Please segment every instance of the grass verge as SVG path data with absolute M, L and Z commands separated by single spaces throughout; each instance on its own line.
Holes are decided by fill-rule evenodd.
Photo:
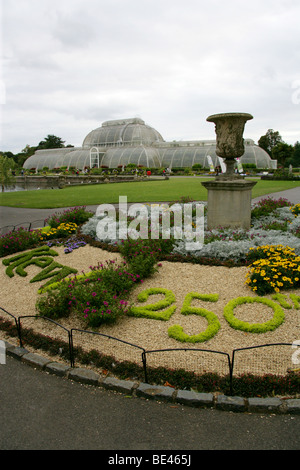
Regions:
M 183 196 L 188 196 L 194 200 L 203 201 L 207 201 L 207 191 L 200 183 L 209 180 L 209 178 L 196 178 L 170 178 L 169 180 L 136 182 L 117 183 L 67 187 L 63 189 L 24 191 L 0 193 L 0 206 L 43 209 L 54 208 L 59 208 L 83 205 L 99 205 L 105 203 L 119 203 L 119 196 L 127 196 L 127 203 L 138 202 L 169 202 L 178 200 Z M 271 193 L 299 187 L 299 183 L 294 181 L 269 181 L 257 179 L 257 183 L 252 190 L 252 198 L 263 196 Z

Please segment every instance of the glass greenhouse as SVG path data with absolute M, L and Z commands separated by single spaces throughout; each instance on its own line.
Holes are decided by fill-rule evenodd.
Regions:
M 65 167 L 71 167 L 81 170 L 88 168 L 117 168 L 132 163 L 142 167 L 157 168 L 178 168 L 191 167 L 196 164 L 200 164 L 204 168 L 209 168 L 211 164 L 215 167 L 220 164 L 216 151 L 216 141 L 194 141 L 166 142 L 158 131 L 147 125 L 139 118 L 128 119 L 103 122 L 101 127 L 91 131 L 84 139 L 82 147 L 74 147 L 44 150 L 39 150 L 25 161 L 23 168 L 40 170 L 46 167 L 50 169 Z M 272 160 L 268 154 L 250 139 L 245 139 L 245 152 L 240 160 L 242 164 L 255 164 L 257 168 L 269 169 L 276 168 L 276 161 Z

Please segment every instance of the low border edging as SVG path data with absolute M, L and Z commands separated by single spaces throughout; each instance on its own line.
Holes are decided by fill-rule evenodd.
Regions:
M 17 347 L 5 341 L 7 355 L 22 361 L 26 364 L 43 371 L 81 383 L 100 387 L 117 392 L 129 394 L 134 397 L 139 397 L 194 407 L 212 408 L 224 411 L 258 413 L 295 414 L 300 415 L 300 399 L 279 398 L 275 397 L 261 398 L 257 397 L 247 398 L 209 393 L 201 393 L 193 391 L 183 390 L 178 390 L 169 386 L 153 385 L 141 382 L 123 380 L 113 377 L 109 377 L 102 378 L 99 374 L 92 370 L 80 367 L 74 368 L 65 364 L 56 362 L 34 353 L 29 352 L 26 348 Z

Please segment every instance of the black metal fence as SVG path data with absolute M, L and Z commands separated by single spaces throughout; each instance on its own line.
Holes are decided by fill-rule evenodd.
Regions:
M 100 340 L 97 351 L 104 355 L 111 354 L 116 343 L 124 349 L 123 359 L 117 358 L 117 362 L 129 361 L 143 367 L 144 381 L 148 383 L 148 368 L 163 367 L 167 369 L 180 369 L 192 371 L 199 376 L 205 373 L 216 373 L 229 378 L 230 395 L 234 395 L 233 384 L 235 373 L 239 375 L 245 373 L 255 373 L 255 365 L 260 376 L 269 373 L 280 376 L 286 376 L 288 367 L 287 363 L 292 361 L 292 343 L 271 343 L 248 347 L 233 349 L 231 356 L 227 352 L 198 348 L 182 348 L 147 350 L 141 346 L 98 332 L 74 328 L 68 329 L 52 319 L 36 315 L 26 315 L 17 317 L 0 307 L 0 311 L 12 318 L 15 324 L 20 347 L 24 347 L 23 340 L 23 320 L 33 318 L 48 322 L 64 332 L 68 341 L 64 341 L 68 348 L 68 356 L 71 368 L 75 367 L 76 348 L 73 344 L 78 343 L 82 346 L 84 342 L 84 337 L 93 335 L 93 346 L 95 346 L 95 341 Z M 153 361 L 153 356 L 160 356 L 158 361 Z M 53 341 L 53 337 L 48 336 L 49 341 Z M 271 366 L 270 372 L 266 364 Z M 112 342 L 112 347 L 106 346 Z M 134 358 L 129 351 L 134 352 Z
M 19 224 L 13 225 L 13 224 L 0 227 L 0 235 L 5 235 L 11 232 L 13 232 L 21 228 L 28 231 L 37 229 L 45 226 L 45 219 L 38 219 L 40 220 L 36 220 L 29 222 L 24 222 Z

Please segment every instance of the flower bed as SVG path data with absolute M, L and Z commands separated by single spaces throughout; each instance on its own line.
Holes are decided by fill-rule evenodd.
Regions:
M 248 273 L 246 282 L 253 291 L 260 295 L 264 295 L 273 292 L 279 293 L 280 291 L 300 287 L 300 256 L 296 256 L 295 250 L 283 245 L 272 245 L 268 246 L 261 246 L 255 249 L 250 249 L 247 256 L 250 266 L 250 270 Z
M 251 230 L 237 229 L 227 229 L 220 227 L 218 229 L 210 230 L 205 229 L 204 245 L 201 250 L 191 252 L 186 249 L 186 239 L 176 240 L 172 234 L 172 226 L 170 240 L 151 240 L 150 235 L 147 240 L 139 241 L 140 247 L 151 246 L 153 250 L 161 250 L 160 255 L 167 255 L 188 260 L 207 259 L 212 264 L 216 262 L 232 262 L 237 264 L 241 263 L 245 264 L 247 254 L 250 248 L 262 245 L 284 245 L 295 249 L 296 254 L 300 256 L 300 220 L 298 216 L 298 205 L 293 205 L 288 201 L 282 198 L 277 201 L 269 197 L 254 205 L 252 212 Z M 119 223 L 118 219 L 107 233 L 105 238 L 99 239 L 97 235 L 97 225 L 104 217 L 95 215 L 85 224 L 81 227 L 81 233 L 89 239 L 111 248 L 117 245 L 117 251 L 124 242 L 121 238 L 116 242 L 115 233 L 118 240 Z M 132 248 L 135 241 L 130 241 Z M 193 223 L 197 222 L 193 216 Z M 129 252 L 130 247 L 126 246 Z
M 57 228 L 60 224 L 65 223 L 73 223 L 77 225 L 80 225 L 87 221 L 94 213 L 86 211 L 86 206 L 70 208 L 66 210 L 62 213 L 56 213 L 47 218 L 44 223 L 48 224 L 52 228 Z
M 213 230 L 205 230 L 204 237 L 204 245 L 200 250 L 191 252 L 187 250 L 185 240 L 176 240 L 172 234 L 172 226 L 170 239 L 120 240 L 116 241 L 114 237 L 110 238 L 108 233 L 105 239 L 98 239 L 97 226 L 102 217 L 95 216 L 82 226 L 81 232 L 92 244 L 117 250 L 138 269 L 143 270 L 142 274 L 147 276 L 154 273 L 157 261 L 163 259 L 204 264 L 233 266 L 252 265 L 247 281 L 250 288 L 260 294 L 278 292 L 283 289 L 299 287 L 300 273 L 300 216 L 300 204 L 293 205 L 285 199 L 276 200 L 267 197 L 252 207 L 252 222 L 250 230 L 221 228 Z M 117 234 L 119 229 L 118 219 L 115 226 Z
M 126 264 L 117 264 L 112 260 L 105 265 L 101 265 L 94 268 L 89 274 L 62 280 L 61 282 L 57 283 L 48 290 L 46 288 L 46 295 L 39 297 L 36 305 L 39 315 L 55 319 L 68 316 L 72 314 L 79 315 L 87 327 L 98 327 L 105 323 L 114 323 L 123 315 L 127 313 L 127 301 L 128 295 L 134 283 L 140 280 L 126 269 Z
M 245 335 L 249 334 L 266 333 L 266 341 L 270 341 L 273 328 L 279 338 L 278 331 L 285 322 L 284 309 L 290 309 L 290 317 L 298 315 L 300 297 L 295 289 L 299 287 L 296 274 L 292 285 L 289 280 L 282 286 L 272 286 L 262 266 L 260 272 L 254 274 L 265 281 L 272 289 L 259 292 L 254 288 L 257 282 L 248 282 L 240 293 L 232 289 L 232 298 L 225 297 L 226 290 L 222 291 L 217 283 L 201 276 L 205 269 L 195 269 L 189 278 L 189 268 L 192 264 L 220 266 L 222 284 L 234 285 L 225 266 L 243 266 L 241 273 L 251 272 L 254 263 L 263 259 L 268 260 L 275 245 L 281 258 L 288 257 L 299 266 L 299 237 L 294 231 L 299 217 L 295 205 L 291 210 L 289 204 L 282 207 L 280 201 L 280 207 L 272 207 L 272 212 L 268 215 L 253 217 L 253 226 L 249 232 L 222 229 L 212 232 L 206 231 L 206 242 L 202 250 L 192 255 L 188 252 L 179 252 L 180 242 L 171 239 L 166 242 L 159 240 L 128 240 L 124 243 L 105 243 L 92 237 L 86 229 L 96 223 L 93 217 L 76 233 L 76 237 L 89 240 L 90 245 L 99 246 L 122 255 L 125 262 L 91 265 L 89 271 L 75 276 L 65 276 L 66 280 L 58 283 L 46 282 L 52 287 L 44 290 L 37 303 L 38 314 L 72 324 L 76 316 L 80 323 L 86 327 L 98 328 L 107 333 L 114 331 L 117 338 L 119 333 L 125 341 L 131 341 L 134 337 L 139 345 L 146 348 L 141 336 L 135 331 L 134 324 L 146 327 L 147 344 L 149 349 L 153 335 L 162 334 L 164 323 L 166 336 L 165 345 L 171 345 L 175 342 L 193 346 L 200 342 L 209 348 L 215 339 L 230 335 L 234 347 L 238 347 L 237 336 L 233 331 Z M 244 319 L 239 322 L 237 313 L 242 301 L 247 302 L 248 312 L 256 311 L 250 308 L 251 302 L 256 307 L 261 303 L 273 313 L 273 320 L 268 312 L 264 319 L 252 322 Z M 288 219 L 286 231 L 261 229 L 260 224 L 269 220 Z M 186 320 L 204 321 L 198 334 L 187 328 Z M 55 240 L 43 240 L 44 245 L 52 244 L 53 250 L 57 246 L 60 254 L 66 239 L 59 241 Z M 283 237 L 283 250 L 278 249 L 279 244 L 262 245 L 261 240 L 272 239 L 278 240 Z M 270 302 L 259 302 L 257 295 L 272 295 L 272 292 L 278 296 Z M 224 250 L 210 249 L 217 256 L 213 257 L 207 256 L 207 247 L 217 244 Z M 161 267 L 159 261 L 168 259 L 185 262 L 181 264 L 183 270 L 175 263 L 166 263 Z M 152 285 L 152 279 L 161 279 L 161 269 L 166 283 L 160 282 L 159 288 Z M 151 303 L 150 295 L 163 294 L 163 298 Z M 66 257 L 66 264 L 72 264 L 72 249 Z M 293 288 L 290 299 L 284 294 L 279 293 Z M 246 244 L 236 253 L 233 248 L 242 242 Z M 204 308 L 207 301 L 212 302 L 212 307 L 208 310 Z M 107 346 L 107 354 L 113 356 L 115 351 Z M 34 266 L 43 268 L 43 261 L 40 260 Z M 254 297 L 247 298 L 247 288 Z M 216 348 L 223 348 L 221 340 Z M 185 290 L 179 296 L 180 286 Z M 195 306 L 192 302 L 205 302 Z M 218 286 L 220 293 L 213 293 Z M 77 252 L 85 251 L 86 245 Z M 231 250 L 227 249 L 226 244 L 231 245 Z M 282 269 L 282 264 L 278 263 L 278 269 Z M 7 261 L 10 253 L 5 253 Z M 242 346 L 250 343 L 242 342 Z M 169 267 L 174 265 L 174 271 Z M 290 341 L 297 339 L 293 336 Z M 145 305 L 138 305 L 139 301 Z M 262 232 L 265 236 L 259 237 Z
M 33 231 L 29 231 L 21 227 L 17 230 L 9 233 L 0 237 L 0 257 L 3 257 L 13 253 L 23 251 L 32 247 L 37 246 L 40 242 L 40 232 L 35 230 Z
M 40 240 L 41 242 L 50 240 L 54 239 L 65 238 L 77 232 L 77 228 L 78 228 L 77 224 L 73 223 L 66 223 L 62 222 L 56 227 L 46 231 L 45 230 L 41 230 L 40 235 Z

